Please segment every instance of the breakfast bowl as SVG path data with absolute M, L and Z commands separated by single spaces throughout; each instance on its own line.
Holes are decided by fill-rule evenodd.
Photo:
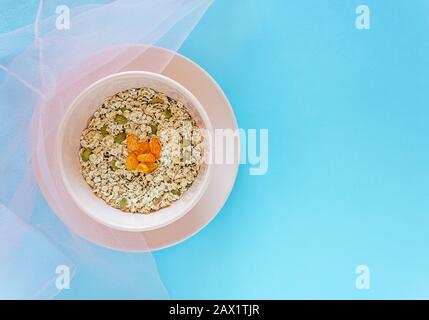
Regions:
M 212 168 L 211 163 L 212 148 L 211 135 L 213 128 L 205 109 L 193 94 L 179 83 L 165 76 L 156 73 L 141 71 L 129 71 L 110 75 L 97 81 L 81 92 L 68 108 L 60 124 L 56 141 L 57 159 L 61 176 L 66 190 L 79 208 L 87 215 L 96 221 L 110 228 L 123 231 L 136 232 L 155 230 L 166 226 L 186 215 L 198 202 L 205 192 L 211 177 Z M 198 161 L 198 168 L 193 174 L 191 181 L 186 181 L 181 191 L 167 189 L 163 181 L 158 183 L 163 187 L 153 197 L 151 187 L 154 183 L 158 170 L 171 166 L 165 151 L 159 151 L 156 162 L 136 162 L 136 166 L 129 165 L 129 158 L 147 159 L 151 154 L 139 154 L 130 147 L 131 138 L 138 139 L 124 129 L 122 140 L 117 138 L 123 133 L 110 136 L 105 127 L 98 128 L 96 134 L 87 128 L 94 123 L 94 115 L 99 115 L 100 106 L 104 106 L 108 98 L 124 92 L 135 94 L 136 90 L 143 90 L 143 95 L 154 95 L 149 102 L 125 102 L 135 109 L 141 103 L 143 108 L 151 109 L 164 108 L 163 114 L 160 119 L 172 117 L 170 109 L 165 109 L 165 100 L 174 104 L 172 108 L 183 109 L 201 136 L 198 147 L 201 151 L 201 157 Z M 116 161 L 109 160 L 110 166 L 108 170 L 114 169 L 116 176 L 121 175 L 130 179 L 127 185 L 129 192 L 113 193 L 103 192 L 99 187 L 107 188 L 103 182 L 95 184 L 102 179 L 93 173 L 88 174 L 88 168 L 98 161 L 82 137 L 83 132 L 89 132 L 104 142 L 110 138 L 129 157 Z M 157 196 L 168 195 L 168 199 L 173 198 L 170 202 L 163 200 L 160 205 L 156 204 L 150 212 L 133 206 L 137 201 L 134 197 L 133 185 L 138 187 L 139 180 L 147 184 L 139 199 L 151 197 L 152 204 L 157 201 Z M 139 143 L 150 145 L 151 152 L 156 155 L 152 149 L 152 142 L 159 140 L 161 150 L 163 146 L 162 139 L 155 136 L 162 129 L 152 129 L 153 136 Z M 122 127 L 131 113 L 118 107 L 117 114 L 114 120 Z M 147 164 L 154 164 L 153 172 L 143 170 L 148 168 Z M 118 203 L 108 200 L 122 197 Z M 142 112 L 144 119 L 151 118 Z M 124 207 L 122 200 L 126 200 Z

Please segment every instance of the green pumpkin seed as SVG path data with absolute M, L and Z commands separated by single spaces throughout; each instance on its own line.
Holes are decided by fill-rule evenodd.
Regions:
M 151 132 L 152 134 L 156 134 L 158 129 L 158 125 L 156 123 L 152 123 L 150 126 L 151 128 Z
M 174 189 L 176 190 L 172 190 L 171 192 L 173 195 L 180 196 L 181 194 L 180 190 Z
M 171 109 L 167 109 L 164 111 L 164 115 L 166 119 L 167 119 L 171 118 L 172 114 Z
M 122 198 L 119 203 L 119 205 L 120 209 L 124 209 L 128 204 L 128 200 L 126 198 Z
M 152 98 L 149 103 L 151 104 L 162 103 L 164 102 L 162 98 L 156 97 L 154 98 Z
M 116 164 L 116 160 L 112 160 L 110 163 L 110 166 L 111 170 L 115 171 L 117 169 Z
M 114 139 L 116 143 L 120 144 L 124 141 L 126 140 L 126 133 L 124 132 L 119 133 L 118 135 L 116 135 L 115 139 Z
M 82 160 L 85 162 L 89 160 L 89 158 L 92 153 L 92 149 L 90 148 L 85 148 L 82 153 L 81 156 Z
M 100 128 L 100 133 L 102 136 L 103 137 L 107 136 L 108 134 L 107 130 L 107 126 L 105 124 L 104 126 Z
M 119 124 L 125 124 L 129 121 L 128 120 L 125 116 L 119 114 L 117 115 L 116 115 L 114 119 L 116 123 L 117 122 Z

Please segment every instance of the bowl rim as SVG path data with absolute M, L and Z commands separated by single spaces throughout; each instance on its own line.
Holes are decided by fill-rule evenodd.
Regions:
M 158 224 L 151 226 L 145 226 L 133 227 L 121 225 L 105 219 L 101 218 L 99 214 L 91 212 L 81 202 L 69 182 L 66 176 L 63 158 L 63 146 L 62 142 L 64 138 L 65 128 L 73 112 L 80 101 L 84 100 L 90 91 L 104 82 L 115 78 L 119 78 L 125 76 L 136 75 L 147 76 L 168 84 L 177 89 L 188 98 L 197 111 L 210 135 L 213 131 L 212 124 L 205 109 L 196 97 L 180 83 L 164 75 L 154 72 L 137 70 L 135 71 L 129 71 L 119 72 L 108 75 L 93 82 L 79 93 L 68 106 L 66 111 L 63 116 L 58 127 L 56 140 L 56 156 L 59 167 L 61 179 L 67 192 L 75 204 L 88 216 L 94 220 L 106 226 L 117 230 L 129 232 L 141 232 L 159 229 L 168 225 L 178 220 L 187 214 L 198 202 L 206 191 L 212 175 L 212 161 L 211 160 L 213 149 L 211 138 L 209 136 L 206 153 L 209 160 L 206 164 L 206 171 L 202 180 L 201 185 L 190 201 L 185 203 L 184 208 L 181 212 Z M 148 216 L 140 213 L 130 214 L 130 217 Z M 110 208 L 121 212 L 120 210 L 110 206 L 107 204 Z M 92 192 L 90 193 L 98 199 L 103 200 L 99 198 Z M 153 214 L 160 210 L 156 210 Z

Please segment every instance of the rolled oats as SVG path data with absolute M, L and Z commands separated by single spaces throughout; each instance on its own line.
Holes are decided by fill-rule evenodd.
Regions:
M 97 109 L 82 132 L 80 140 L 80 161 L 82 175 L 95 194 L 113 207 L 126 212 L 148 214 L 170 205 L 179 199 L 191 186 L 198 174 L 203 156 L 203 140 L 200 130 L 186 109 L 184 104 L 150 88 L 135 88 L 120 92 L 106 99 Z M 127 170 L 125 162 L 129 152 L 123 139 L 124 135 L 134 135 L 142 140 L 151 138 L 155 133 L 161 143 L 161 151 L 158 168 L 147 174 L 140 172 Z

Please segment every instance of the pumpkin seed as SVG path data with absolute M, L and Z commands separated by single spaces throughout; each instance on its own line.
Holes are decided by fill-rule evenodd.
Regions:
M 181 194 L 180 190 L 174 189 L 176 190 L 172 190 L 171 192 L 173 195 L 180 196 Z
M 111 170 L 115 171 L 117 169 L 116 164 L 116 160 L 112 160 L 110 163 L 110 166 Z
M 126 140 L 126 133 L 124 132 L 119 133 L 118 135 L 116 135 L 115 139 L 114 139 L 116 143 L 120 144 L 124 141 Z
M 158 129 L 158 125 L 156 123 L 152 123 L 150 126 L 151 128 L 151 132 L 152 134 L 156 134 Z
M 107 126 L 105 124 L 104 126 L 100 128 L 100 133 L 102 136 L 103 137 L 107 136 L 108 134 L 107 130 Z
M 126 198 L 122 198 L 119 203 L 119 205 L 120 209 L 124 209 L 128 204 L 128 200 Z
M 116 123 L 117 122 L 119 124 L 125 124 L 129 121 L 128 120 L 125 116 L 119 114 L 117 115 L 116 115 L 114 119 Z
M 172 114 L 171 109 L 167 109 L 164 111 L 164 115 L 166 119 L 167 119 L 171 118 Z
M 92 149 L 90 148 L 85 148 L 82 153 L 81 156 L 82 160 L 85 162 L 89 160 L 89 158 L 92 153 Z
M 156 97 L 154 98 L 152 98 L 149 103 L 151 104 L 162 103 L 164 102 L 162 98 Z

